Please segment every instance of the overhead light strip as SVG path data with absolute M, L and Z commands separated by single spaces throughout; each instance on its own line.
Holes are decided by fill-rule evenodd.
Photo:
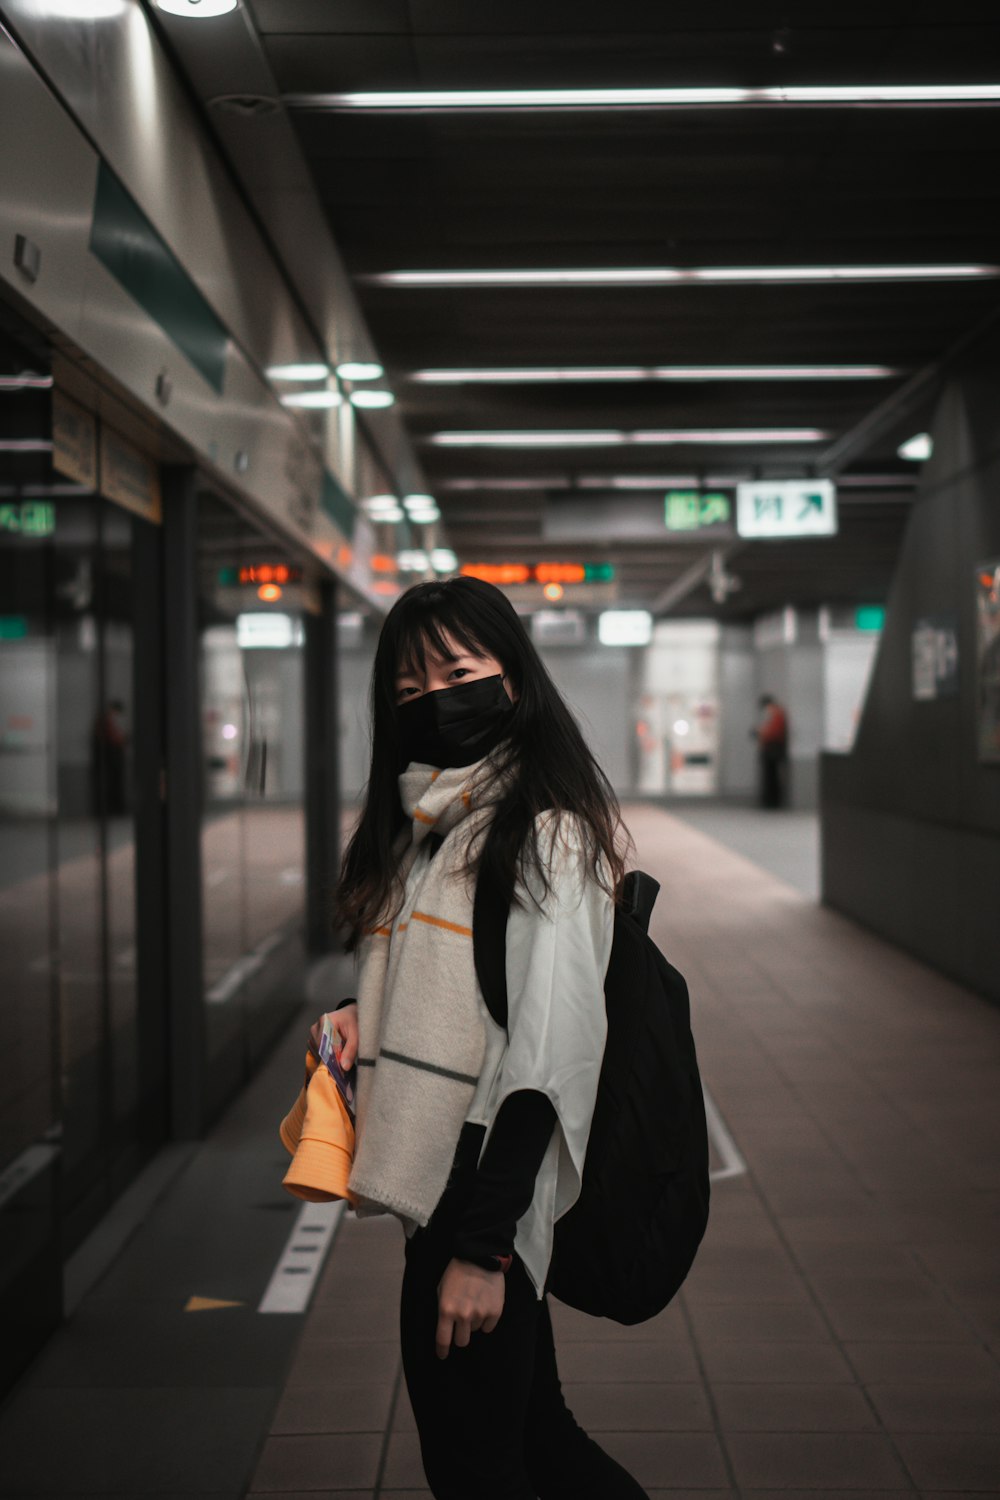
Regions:
M 696 109 L 704 108 L 818 106 L 825 107 L 988 106 L 1000 103 L 1000 83 L 981 84 L 815 85 L 758 88 L 714 87 L 458 90 L 335 92 L 292 92 L 282 95 L 287 108 L 316 111 L 513 110 Z
M 422 289 L 467 287 L 481 288 L 712 285 L 946 282 L 1000 277 L 1000 266 L 989 264 L 931 264 L 925 265 L 783 266 L 741 267 L 650 267 L 434 270 L 405 270 L 362 274 L 355 278 L 363 283 L 387 287 Z
M 737 429 L 692 429 L 624 431 L 617 430 L 525 431 L 442 431 L 428 435 L 426 442 L 442 447 L 550 448 L 693 444 L 701 445 L 798 444 L 825 440 L 830 435 L 823 430 L 810 428 Z
M 865 380 L 888 379 L 902 374 L 896 368 L 880 365 L 752 365 L 710 366 L 693 365 L 687 366 L 557 367 L 463 369 L 427 369 L 414 371 L 406 378 L 417 383 L 439 385 L 480 384 L 586 383 L 659 381 L 694 382 L 723 381 Z

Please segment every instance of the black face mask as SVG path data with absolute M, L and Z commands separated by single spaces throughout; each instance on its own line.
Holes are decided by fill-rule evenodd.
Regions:
M 490 753 L 509 732 L 509 719 L 514 706 L 506 692 L 501 675 L 494 675 L 425 694 L 398 704 L 397 717 L 402 766 L 416 762 L 444 769 L 470 765 Z

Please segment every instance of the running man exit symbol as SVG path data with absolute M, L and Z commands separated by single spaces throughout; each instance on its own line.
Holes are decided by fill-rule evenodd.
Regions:
M 773 538 L 803 536 L 834 535 L 837 530 L 836 496 L 833 484 L 825 480 L 778 481 L 758 481 L 737 485 L 737 529 L 741 536 L 753 538 Z

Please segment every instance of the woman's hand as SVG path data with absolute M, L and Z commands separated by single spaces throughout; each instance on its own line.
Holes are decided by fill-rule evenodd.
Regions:
M 451 1259 L 438 1286 L 439 1317 L 436 1332 L 436 1352 L 439 1359 L 446 1359 L 453 1341 L 457 1348 L 468 1346 L 473 1331 L 492 1332 L 496 1327 L 503 1310 L 505 1294 L 505 1278 L 502 1271 L 491 1272 L 465 1261 Z
M 339 1055 L 340 1063 L 345 1072 L 349 1071 L 356 1059 L 358 1048 L 358 1011 L 356 1002 L 341 1008 L 334 1012 L 329 1013 L 334 1029 L 340 1036 L 342 1045 Z

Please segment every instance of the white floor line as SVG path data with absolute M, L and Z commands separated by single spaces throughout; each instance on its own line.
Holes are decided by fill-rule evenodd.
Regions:
M 258 1307 L 260 1313 L 297 1314 L 306 1310 L 346 1205 L 344 1199 L 321 1203 L 305 1203 L 297 1215 L 292 1230 Z
M 713 1182 L 745 1174 L 747 1170 L 747 1164 L 722 1118 L 717 1107 L 708 1090 L 703 1084 L 703 1091 L 708 1132 L 711 1141 L 723 1164 L 722 1168 L 711 1172 L 709 1177 Z

